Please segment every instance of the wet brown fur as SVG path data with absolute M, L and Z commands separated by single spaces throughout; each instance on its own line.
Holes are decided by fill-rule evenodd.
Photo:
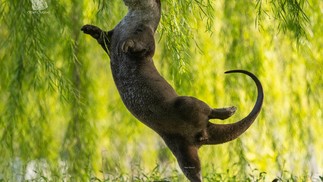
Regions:
M 183 172 L 190 181 L 195 182 L 202 181 L 201 174 L 201 167 L 198 155 L 198 149 L 203 145 L 218 144 L 233 140 L 239 136 L 248 129 L 255 119 L 260 111 L 263 99 L 263 92 L 262 87 L 258 79 L 252 74 L 243 70 L 237 70 L 229 71 L 228 73 L 237 72 L 247 74 L 255 81 L 258 91 L 258 95 L 256 103 L 250 114 L 239 122 L 223 125 L 209 122 L 210 119 L 227 119 L 236 111 L 235 107 L 222 108 L 218 109 L 212 108 L 202 101 L 193 97 L 183 96 L 179 96 L 171 86 L 159 73 L 155 67 L 152 58 L 154 54 L 155 48 L 154 34 L 157 28 L 160 18 L 161 13 L 160 0 L 123 0 L 128 7 L 129 12 L 114 29 L 106 32 L 95 26 L 91 25 L 86 25 L 81 28 L 83 32 L 90 35 L 98 41 L 98 42 L 109 55 L 111 62 L 111 68 L 114 80 L 121 97 L 128 110 L 139 120 L 159 134 L 161 136 L 176 158 Z

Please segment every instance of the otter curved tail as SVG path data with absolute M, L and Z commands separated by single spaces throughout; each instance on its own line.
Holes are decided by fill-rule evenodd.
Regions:
M 264 96 L 263 89 L 261 83 L 257 77 L 253 74 L 247 71 L 243 70 L 233 70 L 225 72 L 226 74 L 233 73 L 242 73 L 247 75 L 251 77 L 255 83 L 257 87 L 257 90 L 258 94 L 256 102 L 252 110 L 246 117 L 239 121 L 235 123 L 229 124 L 216 124 L 209 122 L 208 125 L 207 129 L 208 139 L 202 142 L 201 144 L 204 145 L 221 144 L 235 139 L 245 132 L 251 125 L 254 121 L 258 115 L 262 107 Z

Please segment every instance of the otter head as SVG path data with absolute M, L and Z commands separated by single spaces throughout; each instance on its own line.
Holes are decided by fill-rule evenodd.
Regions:
M 128 7 L 128 13 L 126 17 L 124 18 L 124 22 L 128 27 L 133 24 L 144 24 L 152 29 L 153 32 L 155 32 L 159 23 L 161 15 L 161 5 L 160 0 L 123 0 L 125 5 Z
M 145 9 L 149 8 L 150 9 L 155 7 L 160 8 L 161 4 L 160 6 L 160 0 L 124 0 L 125 5 L 130 9 Z

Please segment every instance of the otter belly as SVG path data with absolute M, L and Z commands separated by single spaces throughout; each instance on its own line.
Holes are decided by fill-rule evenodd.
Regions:
M 162 120 L 167 116 L 167 101 L 172 98 L 176 96 L 172 89 L 167 88 L 167 86 L 163 86 L 163 80 L 157 79 L 148 81 L 144 79 L 142 75 L 128 75 L 126 76 L 116 77 L 115 82 L 123 102 L 129 111 L 140 120 L 145 123 L 154 122 Z

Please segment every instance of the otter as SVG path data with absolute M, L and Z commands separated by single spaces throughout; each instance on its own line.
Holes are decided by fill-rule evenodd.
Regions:
M 155 51 L 155 43 L 154 36 L 161 17 L 161 5 L 160 0 L 123 0 L 128 9 L 127 15 L 110 31 L 104 31 L 93 25 L 84 25 L 81 29 L 85 34 L 89 34 L 98 41 L 110 58 L 110 64 L 114 81 L 123 102 L 129 111 L 139 120 L 147 126 L 154 130 L 164 141 L 176 158 L 181 169 L 186 177 L 193 182 L 198 182 L 202 181 L 201 172 L 201 166 L 198 154 L 198 149 L 203 145 L 221 144 L 232 140 L 236 138 L 246 131 L 257 117 L 261 109 L 264 95 L 262 86 L 256 75 L 244 70 L 233 70 L 225 72 L 227 73 L 242 73 L 251 77 L 256 84 L 258 94 L 256 103 L 250 113 L 244 118 L 236 123 L 228 124 L 215 124 L 208 121 L 211 119 L 219 119 L 223 120 L 228 118 L 235 113 L 237 107 L 217 108 L 212 108 L 202 101 L 194 97 L 178 95 L 171 85 L 161 76 L 154 65 L 153 58 Z

